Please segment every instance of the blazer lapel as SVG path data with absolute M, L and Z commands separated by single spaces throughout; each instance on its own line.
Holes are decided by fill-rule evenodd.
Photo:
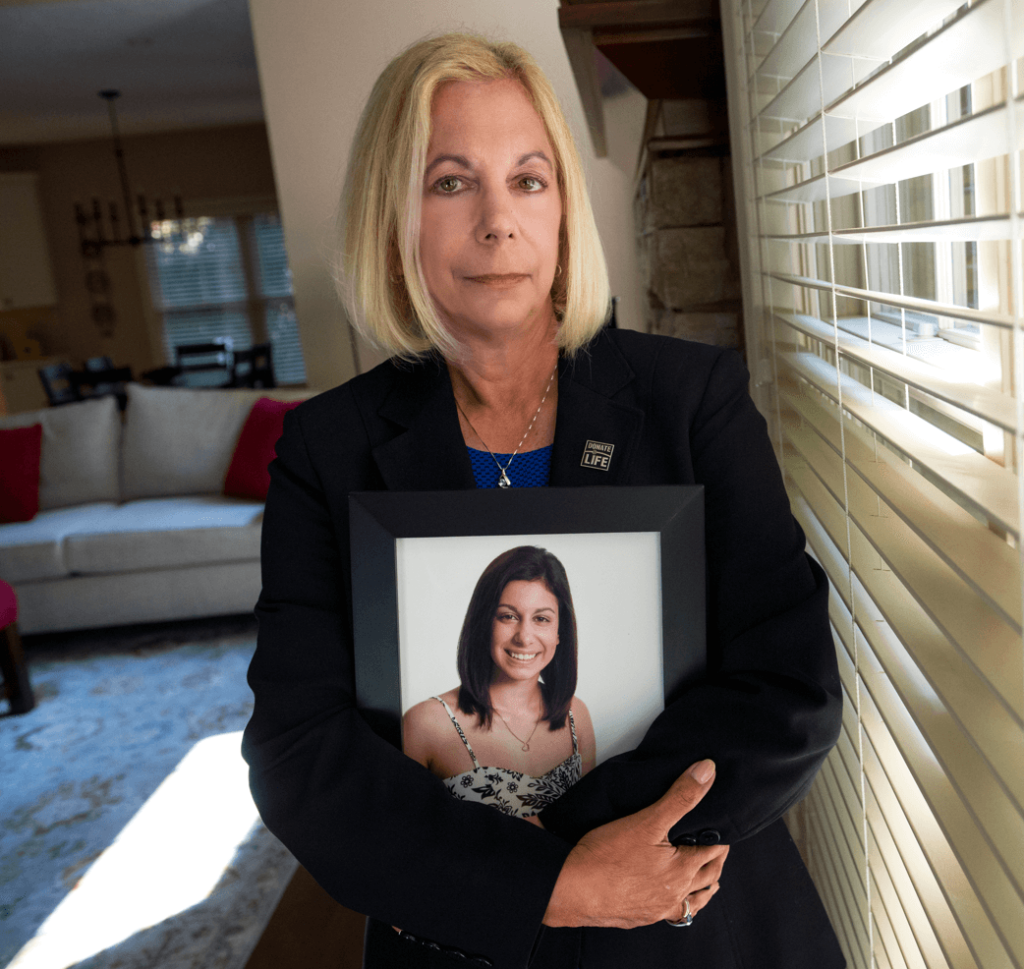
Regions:
M 633 371 L 614 345 L 602 334 L 573 361 L 565 361 L 560 369 L 558 411 L 550 480 L 550 485 L 562 487 L 629 484 L 635 476 L 634 465 L 643 427 L 644 415 L 641 409 L 631 404 L 614 400 L 614 396 L 634 379 Z
M 476 487 L 472 469 L 460 429 L 456 407 L 446 366 L 438 361 L 428 361 L 397 375 L 391 392 L 378 411 L 379 416 L 404 430 L 388 441 L 373 448 L 373 455 L 388 490 L 402 491 L 456 490 Z
M 635 477 L 635 461 L 645 418 L 639 407 L 612 399 L 635 378 L 632 369 L 614 344 L 602 334 L 573 360 L 560 363 L 558 408 L 550 480 L 552 487 L 630 484 Z M 373 456 L 389 491 L 454 490 L 475 488 L 475 481 L 459 423 L 447 367 L 438 360 L 431 360 L 397 373 L 391 390 L 377 414 L 400 431 L 396 436 L 373 448 Z

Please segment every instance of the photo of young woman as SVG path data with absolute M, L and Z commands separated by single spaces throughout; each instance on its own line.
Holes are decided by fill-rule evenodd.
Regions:
M 556 800 L 595 765 L 594 729 L 586 704 L 575 694 L 578 664 L 577 622 L 568 580 L 561 561 L 542 547 L 523 545 L 505 551 L 489 564 L 475 585 L 458 642 L 457 662 L 460 685 L 412 706 L 403 717 L 403 744 L 406 753 L 440 777 L 453 797 L 488 804 L 509 815 L 528 819 Z

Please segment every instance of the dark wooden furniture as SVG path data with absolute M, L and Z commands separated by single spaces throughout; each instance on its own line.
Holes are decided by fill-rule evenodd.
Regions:
M 78 400 L 114 394 L 118 399 L 120 410 L 125 410 L 127 398 L 125 384 L 132 381 L 132 372 L 130 367 L 113 367 L 88 369 L 89 360 L 86 370 L 69 372 L 68 379 L 78 394 Z
M 715 0 L 560 0 L 559 25 L 586 116 L 596 157 L 607 157 L 601 73 L 611 65 L 648 99 L 648 118 L 643 139 L 645 146 L 651 141 L 650 150 L 686 150 L 728 144 L 724 58 L 719 5 Z M 706 118 L 687 124 L 682 131 L 666 131 L 664 137 L 654 138 L 655 118 L 661 101 L 705 102 Z
M 342 906 L 331 898 L 300 864 L 294 875 L 244 969 L 277 969 L 282 966 L 301 966 L 305 969 L 361 969 L 365 917 Z
M 23 650 L 17 627 L 17 601 L 13 588 L 7 583 L 0 579 L 0 671 L 4 677 L 0 697 L 7 700 L 12 714 L 24 714 L 35 708 L 35 701 L 29 678 Z
M 232 384 L 235 387 L 264 388 L 268 389 L 276 387 L 272 357 L 272 346 L 269 342 L 255 345 L 249 349 L 235 351 Z
M 38 373 L 50 406 L 56 406 L 81 400 L 81 396 L 70 379 L 72 368 L 68 363 L 58 363 L 39 368 Z
M 233 344 L 230 336 L 202 343 L 180 345 L 176 347 L 176 361 L 179 373 L 173 380 L 174 385 L 188 387 L 224 387 L 233 385 L 234 359 Z

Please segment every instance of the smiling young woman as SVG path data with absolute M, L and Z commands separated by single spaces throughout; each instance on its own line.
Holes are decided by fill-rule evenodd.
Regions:
M 577 621 L 568 579 L 561 561 L 549 551 L 535 546 L 520 546 L 503 552 L 484 569 L 471 596 L 458 643 L 457 663 L 461 685 L 411 707 L 403 719 L 403 745 L 406 753 L 442 779 L 455 798 L 485 802 L 515 817 L 532 818 L 586 774 L 595 764 L 594 728 L 586 704 L 574 693 L 577 680 Z

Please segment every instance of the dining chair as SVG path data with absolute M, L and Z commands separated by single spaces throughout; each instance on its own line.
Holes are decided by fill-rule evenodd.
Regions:
M 18 605 L 14 590 L 8 583 L 0 579 L 0 670 L 3 676 L 3 682 L 0 686 L 0 699 L 7 699 L 11 714 L 27 713 L 35 707 L 35 700 L 28 674 L 23 648 L 17 628 Z
M 173 382 L 176 386 L 195 387 L 224 387 L 232 385 L 234 361 L 233 340 L 229 337 L 215 339 L 205 343 L 185 344 L 176 346 L 176 360 L 179 371 Z
M 56 406 L 81 400 L 81 396 L 69 377 L 72 372 L 70 364 L 64 362 L 45 366 L 38 368 L 38 373 L 50 406 Z
M 109 360 L 109 358 L 93 358 L 93 361 L 87 361 L 85 370 L 69 372 L 68 379 L 78 394 L 80 399 L 85 399 L 113 395 L 117 396 L 120 410 L 124 411 L 127 401 L 127 393 L 124 385 L 133 380 L 131 367 L 90 368 L 89 364 L 96 360 Z
M 232 386 L 237 387 L 262 388 L 276 388 L 272 356 L 272 344 L 263 342 L 248 349 L 235 351 L 232 381 Z

